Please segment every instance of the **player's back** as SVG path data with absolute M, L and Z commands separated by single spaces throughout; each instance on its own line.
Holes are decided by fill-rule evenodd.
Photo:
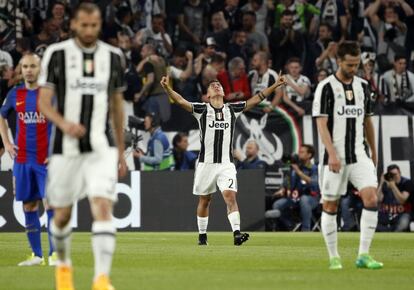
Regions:
M 335 148 L 341 159 L 345 160 L 346 164 L 351 164 L 357 162 L 358 155 L 366 154 L 366 148 L 364 130 L 364 121 L 366 116 L 372 115 L 371 94 L 368 83 L 363 79 L 355 76 L 350 84 L 343 83 L 333 74 L 318 84 L 315 94 L 312 113 L 314 117 L 318 117 L 323 116 L 328 117 L 328 129 L 332 139 Z M 327 153 L 324 156 L 324 164 L 327 164 Z
M 107 149 L 115 146 L 109 131 L 109 116 L 110 98 L 115 92 L 124 90 L 123 73 L 124 62 L 122 52 L 118 49 L 100 41 L 91 49 L 81 48 L 73 38 L 65 41 L 52 45 L 46 51 L 42 63 L 42 73 L 39 83 L 45 86 L 52 86 L 55 90 L 57 98 L 57 110 L 69 121 L 82 124 L 86 129 L 86 135 L 79 139 L 69 137 L 63 134 L 60 129 L 56 128 L 53 137 L 53 154 L 75 155 Z

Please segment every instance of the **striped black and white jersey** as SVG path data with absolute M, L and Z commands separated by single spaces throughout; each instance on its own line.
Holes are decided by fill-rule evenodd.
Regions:
M 192 114 L 198 121 L 200 132 L 200 137 L 201 147 L 198 162 L 205 163 L 228 163 L 233 162 L 233 156 L 232 152 L 233 148 L 233 137 L 236 118 L 242 113 L 246 106 L 246 102 L 241 102 L 237 103 L 225 103 L 222 108 L 217 109 L 206 103 L 192 103 L 193 110 Z
M 51 45 L 47 49 L 42 60 L 42 71 L 39 80 L 40 85 L 55 88 L 57 110 L 66 120 L 81 124 L 86 128 L 86 135 L 80 139 L 73 138 L 64 134 L 58 127 L 53 129 L 51 146 L 52 154 L 75 155 L 95 151 L 104 150 L 115 145 L 110 134 L 109 118 L 110 100 L 114 93 L 125 90 L 124 77 L 124 59 L 121 50 L 98 40 L 94 49 L 85 49 L 80 47 L 73 38 L 65 41 Z
M 372 94 L 369 84 L 363 79 L 355 76 L 350 84 L 344 84 L 333 74 L 318 84 L 315 94 L 313 103 L 312 114 L 315 117 L 328 117 L 328 127 L 332 140 L 333 144 L 340 159 L 344 160 L 345 164 L 352 164 L 358 162 L 358 155 L 367 154 L 367 146 L 365 138 L 365 134 L 364 121 L 365 117 L 373 115 L 371 98 Z M 326 166 L 329 157 L 326 150 L 322 159 Z
M 278 78 L 278 74 L 273 70 L 272 69 L 268 69 L 263 75 L 260 75 L 258 71 L 254 70 L 250 71 L 248 76 L 249 82 L 251 88 L 252 96 L 259 93 L 260 92 L 277 82 Z M 270 101 L 274 98 L 274 93 L 273 93 L 269 95 L 267 99 Z

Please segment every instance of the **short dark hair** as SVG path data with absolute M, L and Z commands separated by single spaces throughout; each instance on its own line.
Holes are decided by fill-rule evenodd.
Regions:
M 79 4 L 76 9 L 74 15 L 76 18 L 78 15 L 80 11 L 84 12 L 88 14 L 91 14 L 97 11 L 101 14 L 101 10 L 100 9 L 96 4 L 89 2 L 83 2 Z
M 188 137 L 188 134 L 187 134 L 183 132 L 179 132 L 173 137 L 172 144 L 173 142 L 173 147 L 177 147 L 178 145 L 178 143 L 180 143 L 184 137 Z
M 315 153 L 315 150 L 313 146 L 309 144 L 302 144 L 301 147 L 305 147 L 307 150 L 310 155 L 311 153 L 311 158 L 313 158 Z
M 164 16 L 161 14 L 159 13 L 154 15 L 153 14 L 152 19 L 154 19 L 156 18 L 164 20 Z
M 391 172 L 389 171 L 396 169 L 400 172 L 401 172 L 399 166 L 396 164 L 392 164 L 387 167 L 387 172 Z
M 252 16 L 256 21 L 256 16 L 255 12 L 251 11 L 246 11 L 243 13 L 243 17 L 247 15 Z
M 288 59 L 287 64 L 288 66 L 290 63 L 294 63 L 295 62 L 301 64 L 301 60 L 297 57 L 292 57 Z
M 359 44 L 355 41 L 344 41 L 338 45 L 337 56 L 338 58 L 343 59 L 345 58 L 345 55 L 358 56 L 362 53 L 361 52 Z
M 295 14 L 295 12 L 288 9 L 286 9 L 282 12 L 281 16 L 283 17 L 284 16 L 294 16 Z
M 401 59 L 402 59 L 406 60 L 406 56 L 402 54 L 396 54 L 394 57 L 394 62 L 399 61 Z
M 214 54 L 211 59 L 211 63 L 223 63 L 225 62 L 225 58 L 220 54 Z
M 212 79 L 208 82 L 207 87 L 208 88 L 209 88 L 211 84 L 216 83 L 220 83 L 221 84 L 219 80 L 217 79 Z
M 330 32 L 334 31 L 333 30 L 332 26 L 328 23 L 327 22 L 323 22 L 318 26 L 320 27 L 324 26 L 327 27 Z

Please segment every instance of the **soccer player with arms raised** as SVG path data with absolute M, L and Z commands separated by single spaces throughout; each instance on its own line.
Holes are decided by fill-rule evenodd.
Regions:
M 337 213 L 338 201 L 346 192 L 348 181 L 352 183 L 358 190 L 362 199 L 364 207 L 361 218 L 360 227 L 360 238 L 359 253 L 355 264 L 359 268 L 378 269 L 382 268 L 383 264 L 373 259 L 369 254 L 370 246 L 377 226 L 378 216 L 376 188 L 377 184 L 376 166 L 377 158 L 374 129 L 371 118 L 373 114 L 371 101 L 372 95 L 368 82 L 356 76 L 360 63 L 360 48 L 356 42 L 345 41 L 339 45 L 337 54 L 338 70 L 319 84 L 316 90 L 313 105 L 312 113 L 316 120 L 319 135 L 325 147 L 325 151 L 320 160 L 320 186 L 323 202 L 323 210 L 321 222 L 323 236 L 327 247 L 330 259 L 330 269 L 342 269 L 342 263 L 337 248 Z M 371 152 L 369 156 L 368 145 Z
M 233 161 L 233 136 L 236 118 L 244 111 L 247 111 L 254 107 L 274 92 L 277 88 L 285 83 L 284 77 L 280 77 L 276 83 L 260 92 L 245 102 L 223 104 L 224 93 L 222 85 L 216 80 L 211 81 L 208 87 L 207 94 L 210 103 L 191 103 L 186 100 L 169 86 L 169 77 L 167 76 L 162 78 L 161 83 L 164 89 L 171 98 L 186 111 L 191 112 L 198 122 L 200 130 L 200 134 L 201 148 L 196 168 L 194 181 L 193 194 L 199 196 L 199 201 L 197 209 L 197 220 L 199 232 L 199 245 L 207 245 L 207 229 L 209 213 L 209 208 L 211 200 L 211 194 L 215 192 L 217 185 L 221 192 L 227 207 L 228 218 L 234 235 L 234 245 L 239 246 L 249 239 L 249 234 L 240 232 L 240 215 L 238 205 L 236 199 L 237 187 L 236 170 Z

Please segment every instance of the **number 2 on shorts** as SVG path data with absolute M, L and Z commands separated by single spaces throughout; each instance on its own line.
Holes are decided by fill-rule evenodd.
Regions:
M 233 179 L 229 179 L 230 183 L 229 188 L 232 189 L 233 189 L 233 183 L 234 183 Z

